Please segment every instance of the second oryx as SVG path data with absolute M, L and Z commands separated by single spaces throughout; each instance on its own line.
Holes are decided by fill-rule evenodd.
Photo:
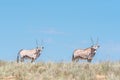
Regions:
M 72 57 L 72 61 L 74 61 L 78 62 L 80 60 L 78 59 L 83 59 L 89 61 L 87 62 L 91 62 L 96 53 L 97 49 L 101 46 L 98 45 L 98 39 L 96 44 L 92 43 L 94 44 L 90 47 L 85 49 L 78 49 L 74 50 Z M 92 41 L 93 41 L 93 40 L 92 39 Z
M 31 59 L 31 63 L 35 61 L 40 55 L 42 51 L 44 48 L 45 47 L 38 47 L 38 46 L 34 49 L 29 50 L 21 49 L 18 53 L 17 58 L 17 62 L 21 61 L 22 63 L 24 60 L 25 59 Z M 19 59 L 20 57 L 20 61 Z

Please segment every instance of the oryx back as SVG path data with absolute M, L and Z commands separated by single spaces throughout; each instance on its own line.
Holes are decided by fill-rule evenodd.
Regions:
M 33 50 L 22 50 L 20 53 L 21 57 L 28 56 L 30 58 L 34 58 L 35 59 L 36 58 L 36 54 L 34 53 L 36 53 L 36 49 L 31 49 Z
M 85 49 L 78 49 L 74 51 L 74 57 L 78 57 L 84 59 L 88 58 L 89 54 L 91 53 L 91 49 L 89 48 Z

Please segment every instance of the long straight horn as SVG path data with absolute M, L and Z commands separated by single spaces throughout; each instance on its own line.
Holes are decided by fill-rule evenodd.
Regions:
M 96 44 L 98 44 L 99 40 L 98 36 L 97 38 L 97 40 Z
M 44 41 L 42 39 L 41 41 L 41 46 L 43 46 L 44 45 Z
M 38 41 L 36 39 L 36 43 L 38 49 Z
M 91 41 L 93 46 L 94 44 L 94 42 L 91 36 Z

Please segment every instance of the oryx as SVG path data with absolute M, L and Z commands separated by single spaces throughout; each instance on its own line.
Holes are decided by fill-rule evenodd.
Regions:
M 38 47 L 38 46 L 34 49 L 28 50 L 22 49 L 18 52 L 17 57 L 17 62 L 19 62 L 19 58 L 20 56 L 20 61 L 23 62 L 25 58 L 26 59 L 31 59 L 31 63 L 35 61 L 40 55 L 42 51 L 44 48 L 45 47 Z
M 101 46 L 98 45 L 98 39 L 96 44 L 92 43 L 94 44 L 90 47 L 85 49 L 78 49 L 74 50 L 72 57 L 72 61 L 74 61 L 78 62 L 80 60 L 78 59 L 83 59 L 89 61 L 87 62 L 91 62 L 96 53 L 97 49 Z

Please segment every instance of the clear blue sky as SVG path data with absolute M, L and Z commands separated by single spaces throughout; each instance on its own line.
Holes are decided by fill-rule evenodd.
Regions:
M 43 45 L 45 48 L 42 54 L 37 61 L 71 61 L 71 56 L 74 50 L 74 49 L 81 48 L 85 48 L 90 47 L 92 43 L 91 42 L 90 38 L 92 37 L 96 43 L 97 37 L 99 37 L 99 43 L 101 47 L 99 48 L 95 57 L 94 56 L 94 61 L 102 61 L 107 60 L 116 61 L 120 60 L 120 7 L 120 1 L 118 0 L 73 0 L 41 0 L 22 0 L 18 1 L 14 0 L 2 0 L 4 1 L 0 1 L 0 52 L 0 60 L 7 60 L 12 61 L 16 60 L 16 56 L 19 50 L 23 48 L 24 49 L 31 49 L 35 47 L 36 47 L 36 40 L 38 40 L 40 45 L 42 40 L 44 41 Z

